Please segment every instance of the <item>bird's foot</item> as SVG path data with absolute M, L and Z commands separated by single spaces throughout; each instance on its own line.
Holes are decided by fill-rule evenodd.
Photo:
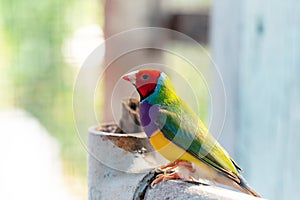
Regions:
M 183 160 L 177 160 L 173 162 L 171 162 L 169 163 L 160 167 L 159 169 L 165 172 L 169 172 L 175 169 L 176 167 L 181 166 L 182 166 L 188 169 L 192 172 L 194 172 L 195 169 L 193 167 L 191 162 Z
M 161 181 L 163 181 L 173 179 L 179 179 L 180 177 L 178 173 L 176 172 L 172 172 L 170 173 L 165 173 L 157 175 L 154 181 L 152 181 L 151 185 L 150 185 L 152 189 L 153 186 Z
M 163 180 L 178 179 L 190 180 L 194 180 L 192 176 L 188 176 L 188 178 L 181 173 L 180 170 L 176 170 L 175 168 L 180 169 L 178 168 L 182 168 L 182 167 L 186 169 L 190 172 L 192 173 L 196 171 L 195 170 L 192 165 L 192 163 L 187 161 L 181 160 L 177 160 L 173 162 L 171 162 L 161 167 L 158 169 L 162 171 L 165 173 L 157 175 L 154 181 L 152 181 L 151 186 L 152 187 L 159 182 Z

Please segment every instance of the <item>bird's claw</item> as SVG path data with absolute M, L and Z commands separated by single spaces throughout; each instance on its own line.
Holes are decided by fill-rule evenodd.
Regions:
M 180 177 L 177 172 L 173 172 L 168 174 L 166 173 L 157 175 L 155 179 L 155 181 L 154 179 L 150 185 L 151 188 L 153 188 L 153 186 L 161 181 L 169 180 L 172 179 L 176 179 L 180 178 Z
M 158 170 L 164 172 L 156 176 L 155 180 L 153 181 L 152 182 L 150 185 L 151 188 L 156 184 L 161 181 L 164 180 L 176 179 L 181 178 L 179 174 L 175 171 L 175 168 L 179 166 L 182 166 L 188 169 L 192 172 L 196 171 L 195 170 L 192 165 L 192 163 L 184 160 L 177 160 L 173 162 L 171 162 L 158 168 Z M 193 180 L 192 177 L 191 180 Z

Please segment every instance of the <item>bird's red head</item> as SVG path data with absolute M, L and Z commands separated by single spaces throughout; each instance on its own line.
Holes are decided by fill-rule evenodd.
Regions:
M 157 84 L 157 82 L 161 72 L 159 70 L 153 69 L 142 69 L 140 70 L 134 71 L 124 75 L 122 78 L 130 82 L 135 86 L 141 97 L 143 99 L 149 95 L 154 91 Z

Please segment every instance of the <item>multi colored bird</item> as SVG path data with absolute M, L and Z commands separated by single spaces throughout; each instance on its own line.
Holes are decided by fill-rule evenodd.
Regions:
M 253 190 L 239 173 L 242 170 L 221 145 L 214 138 L 196 114 L 177 94 L 170 80 L 166 74 L 156 69 L 143 69 L 125 74 L 122 78 L 132 83 L 137 90 L 140 96 L 140 115 L 141 123 L 154 149 L 171 162 L 160 169 L 165 169 L 167 173 L 158 176 L 152 185 L 162 180 L 177 178 L 187 180 L 200 178 L 219 183 L 239 190 L 245 193 L 258 197 L 261 196 Z

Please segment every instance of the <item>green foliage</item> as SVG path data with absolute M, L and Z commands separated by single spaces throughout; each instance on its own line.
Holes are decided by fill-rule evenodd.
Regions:
M 38 117 L 42 117 L 41 110 L 45 113 L 52 113 L 54 103 L 56 98 L 62 90 L 68 89 L 68 84 L 60 77 L 64 66 L 61 54 L 61 46 L 65 30 L 63 14 L 63 9 L 64 5 L 59 1 L 34 1 L 5 1 L 2 6 L 3 24 L 3 28 L 5 31 L 5 39 L 9 40 L 9 44 L 11 48 L 10 74 L 16 90 L 15 93 L 16 104 L 24 108 Z
M 6 46 L 2 48 L 6 51 L 7 75 L 12 84 L 9 95 L 13 100 L 12 105 L 23 108 L 37 118 L 47 129 L 51 134 L 57 138 L 61 146 L 61 154 L 66 164 L 65 167 L 71 167 L 72 170 L 66 168 L 66 172 L 71 171 L 82 177 L 86 177 L 86 153 L 79 141 L 74 127 L 72 107 L 72 100 L 73 84 L 76 73 L 76 68 L 68 66 L 64 61 L 62 50 L 63 43 L 67 36 L 76 28 L 86 22 L 88 23 L 95 22 L 96 15 L 101 18 L 96 9 L 100 10 L 101 6 L 97 0 L 92 2 L 100 5 L 97 7 L 91 6 L 91 2 L 79 1 L 43 0 L 44 1 L 32 0 L 2 0 L 0 3 L 0 14 L 1 18 L 0 23 L 0 35 Z M 80 19 L 77 24 L 75 22 L 77 17 Z M 89 9 L 93 14 L 87 15 Z M 86 15 L 83 20 L 83 15 Z

